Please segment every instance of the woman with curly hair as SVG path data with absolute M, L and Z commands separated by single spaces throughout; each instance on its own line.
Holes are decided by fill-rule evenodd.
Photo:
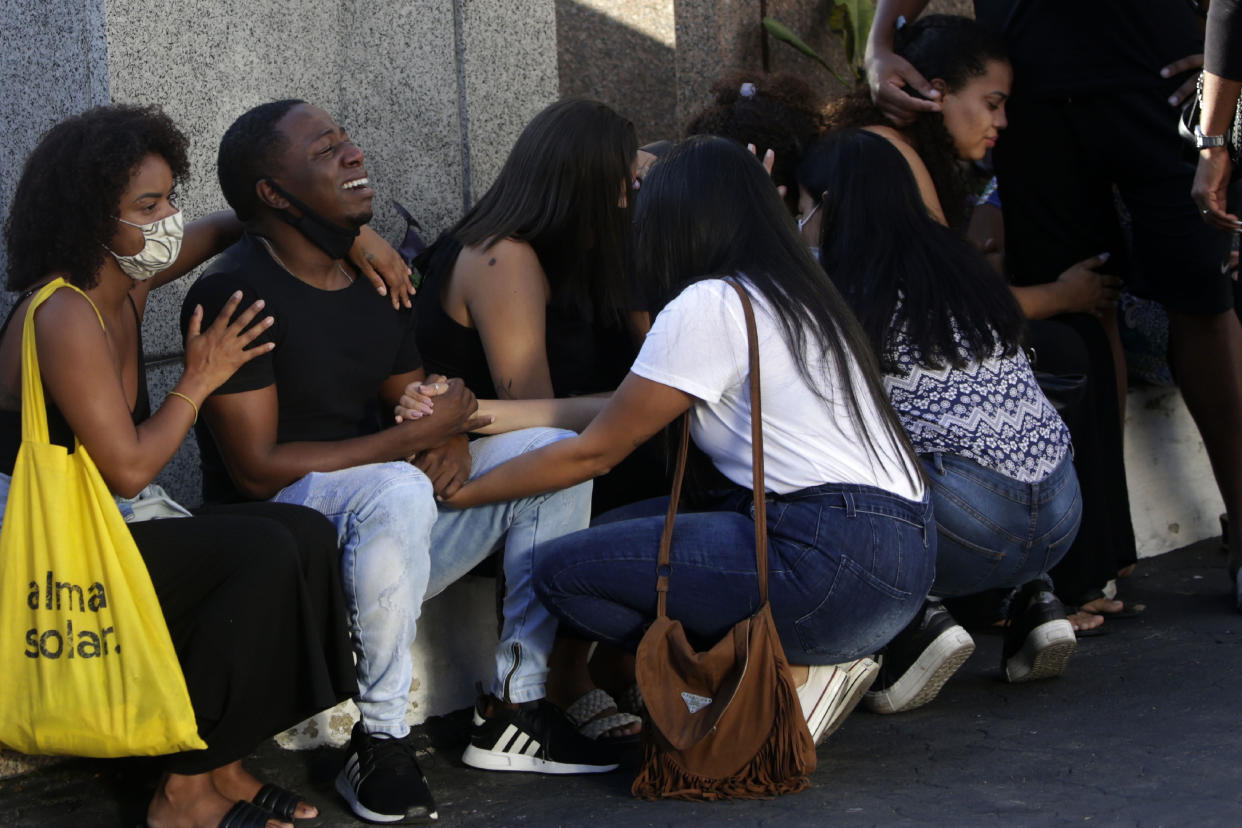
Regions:
M 263 309 L 257 302 L 228 324 L 241 293 L 219 320 L 203 331 L 198 310 L 186 342 L 184 374 L 156 411 L 150 410 L 140 327 L 149 291 L 188 271 L 230 241 L 230 218 L 218 215 L 183 226 L 174 188 L 187 173 L 187 139 L 159 109 L 109 105 L 62 121 L 45 134 L 27 159 L 3 229 L 8 251 L 8 288 L 22 293 L 0 332 L 0 505 L 6 500 L 22 436 L 22 334 L 31 297 L 44 286 L 56 286 L 34 313 L 33 326 L 51 441 L 71 450 L 78 443 L 88 451 L 127 519 L 133 521 L 133 502 L 172 458 L 197 418 L 198 407 L 235 369 L 272 346 L 246 347 L 272 323 L 270 316 L 245 329 Z M 295 794 L 261 783 L 242 768 L 241 761 L 260 741 L 351 695 L 355 689 L 340 581 L 336 533 L 329 522 L 312 510 L 278 503 L 215 508 L 187 517 L 128 524 L 160 601 L 206 749 L 170 755 L 146 816 L 149 826 L 280 826 L 318 813 Z
M 795 171 L 803 153 L 824 132 L 823 97 L 816 89 L 797 76 L 787 73 L 735 72 L 720 78 L 711 87 L 713 101 L 690 119 L 685 130 L 686 135 L 716 135 L 753 148 L 762 157 L 790 212 L 797 213 L 798 205 Z
M 900 28 L 895 35 L 895 52 L 922 71 L 940 93 L 940 112 L 924 112 L 906 127 L 893 127 L 872 101 L 866 85 L 828 105 L 825 115 L 830 130 L 858 127 L 885 137 L 900 151 L 914 175 L 926 207 L 935 219 L 965 234 L 974 196 L 968 162 L 983 161 L 1007 124 L 1005 109 L 1012 85 L 1012 70 L 1003 42 L 987 28 L 969 18 L 951 15 L 929 15 Z M 1107 254 L 1087 259 L 1064 271 L 1054 283 L 1014 288 L 1015 295 L 1028 318 L 1041 319 L 1060 313 L 1103 313 L 1114 305 L 1120 280 L 1094 272 L 1108 260 Z M 819 193 L 803 192 L 799 209 L 805 216 L 814 209 Z

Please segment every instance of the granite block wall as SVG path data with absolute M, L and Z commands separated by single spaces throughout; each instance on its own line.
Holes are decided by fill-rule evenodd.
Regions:
M 458 0 L 426 2 L 342 0 L 321 4 L 281 0 L 0 0 L 0 113 L 6 128 L 0 140 L 0 213 L 6 211 L 25 156 L 48 126 L 91 105 L 111 102 L 159 103 L 191 137 L 191 174 L 181 196 L 189 219 L 225 207 L 214 176 L 217 141 L 232 121 L 250 106 L 278 98 L 301 97 L 332 112 L 367 154 L 368 172 L 377 191 L 373 226 L 389 240 L 398 240 L 405 226 L 389 203 L 395 198 L 407 206 L 432 236 L 453 222 L 494 177 L 525 121 L 557 96 L 555 11 L 551 0 Z M 143 327 L 154 401 L 158 403 L 179 374 L 181 352 L 176 313 L 192 276 L 153 295 Z M 188 504 L 198 502 L 197 450 L 191 439 L 157 481 Z M 3 296 L 0 309 L 6 313 L 14 297 Z
M 709 89 L 714 79 L 734 69 L 758 69 L 764 66 L 764 36 L 760 23 L 764 12 L 788 25 L 840 71 L 846 66 L 841 46 L 826 27 L 833 6 L 830 0 L 585 0 L 556 0 L 560 86 L 562 95 L 586 95 L 607 102 L 634 122 L 641 142 L 680 135 L 685 123 L 710 100 Z M 821 87 L 828 98 L 841 94 L 846 88 L 814 61 L 769 38 L 766 63 L 771 71 L 795 71 Z M 931 0 L 927 11 L 972 15 L 972 0 Z
M 761 69 L 765 62 L 769 71 L 787 71 L 799 74 L 819 86 L 828 99 L 843 94 L 847 89 L 816 62 L 764 33 L 761 22 L 764 11 L 793 30 L 842 74 L 846 76 L 844 51 L 840 43 L 827 27 L 827 20 L 834 4 L 832 0 L 769 0 L 762 4 L 755 0 L 679 0 L 676 4 L 677 60 L 677 114 L 679 128 L 710 101 L 709 87 L 717 77 L 734 69 Z M 931 0 L 925 13 L 949 13 L 973 15 L 972 0 Z
M 676 45 L 673 0 L 556 0 L 557 44 L 561 94 L 594 98 L 607 103 L 635 123 L 640 144 L 675 136 L 677 132 L 677 70 L 675 56 Z
M 251 106 L 278 98 L 301 97 L 331 112 L 367 154 L 367 170 L 376 191 L 374 228 L 396 242 L 405 228 L 389 202 L 398 198 L 420 221 L 429 237 L 447 227 L 490 185 L 525 121 L 558 96 L 554 0 L 343 0 L 313 5 L 297 0 L 0 0 L 0 214 L 5 214 L 26 155 L 49 125 L 94 105 L 115 102 L 160 104 L 191 137 L 191 174 L 181 196 L 188 218 L 226 207 L 215 181 L 215 156 L 220 136 L 234 119 Z M 416 677 L 407 712 L 411 722 L 465 705 L 473 696 L 473 682 L 493 674 L 491 648 L 496 642 L 494 579 L 472 577 L 454 585 L 423 608 L 423 629 L 454 629 L 455 636 L 426 635 L 414 647 Z M 181 374 L 181 347 L 175 319 L 192 276 L 153 295 L 143 326 L 153 404 L 159 403 Z M 357 713 L 348 702 L 283 735 L 282 743 L 293 747 L 345 741 Z M 197 448 L 192 437 L 157 480 L 187 505 L 199 502 Z M 0 752 L 0 778 L 38 765 L 36 760 Z M 0 297 L 0 312 L 7 313 L 15 297 Z
M 108 99 L 107 47 L 103 21 L 103 0 L 0 0 L 0 125 L 0 206 L 5 214 L 26 156 L 41 134 L 58 120 Z M 5 254 L 0 244 L 0 271 L 4 269 Z
M 467 175 L 463 201 L 468 204 L 487 190 L 501 168 L 514 141 L 530 118 L 558 97 L 556 22 L 553 2 L 530 0 L 456 0 L 454 6 L 458 22 L 458 68 L 461 121 L 469 139 L 463 142 Z

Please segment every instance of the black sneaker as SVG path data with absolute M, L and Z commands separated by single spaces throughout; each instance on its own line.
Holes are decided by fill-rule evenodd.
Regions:
M 399 738 L 383 733 L 368 734 L 359 721 L 352 731 L 351 742 L 344 766 L 334 781 L 336 790 L 347 802 L 355 815 L 366 822 L 413 824 L 433 822 L 439 817 L 426 780 L 416 760 L 414 744 L 410 736 Z
M 1010 682 L 1019 682 L 1057 676 L 1064 672 L 1070 658 L 1076 650 L 1076 639 L 1071 623 L 1067 620 L 1063 605 L 1042 581 L 1034 581 L 1024 586 L 1011 600 L 1009 615 L 1009 626 L 1006 632 L 1002 658 L 1002 669 L 1005 679 Z
M 617 748 L 586 738 L 573 727 L 563 713 L 545 699 L 521 704 L 516 710 L 493 701 L 490 715 L 483 715 L 490 699 L 483 698 L 475 706 L 471 742 L 463 755 L 463 762 L 471 767 L 499 771 L 520 771 L 550 774 L 579 774 L 608 772 L 618 767 Z
M 928 599 L 910 624 L 885 647 L 880 656 L 880 671 L 872 690 L 865 695 L 864 703 L 868 709 L 878 713 L 895 713 L 913 709 L 928 703 L 936 696 L 950 676 L 962 666 L 976 648 L 973 639 L 953 618 L 939 601 Z

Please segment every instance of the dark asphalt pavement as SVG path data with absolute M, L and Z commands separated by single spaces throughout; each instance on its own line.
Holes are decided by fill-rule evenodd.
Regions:
M 807 792 L 773 801 L 705 804 L 640 802 L 629 796 L 630 771 L 592 777 L 543 777 L 470 771 L 458 761 L 465 720 L 460 716 L 432 720 L 419 734 L 430 750 L 422 763 L 438 801 L 442 826 L 713 826 L 1014 825 L 1165 826 L 1242 824 L 1242 652 L 1242 616 L 1232 609 L 1218 541 L 1207 541 L 1140 563 L 1138 573 L 1122 583 L 1123 599 L 1148 606 L 1139 618 L 1107 621 L 1109 634 L 1082 640 L 1065 677 L 1022 686 L 999 682 L 1000 636 L 974 630 L 978 650 L 933 703 L 917 711 L 886 717 L 858 711 L 819 750 L 819 767 Z M 139 826 L 154 780 L 149 762 L 74 761 L 0 784 L 0 826 Z M 284 752 L 270 742 L 247 765 L 259 776 L 301 791 L 321 808 L 321 817 L 298 826 L 356 826 L 330 785 L 341 760 L 338 751 Z

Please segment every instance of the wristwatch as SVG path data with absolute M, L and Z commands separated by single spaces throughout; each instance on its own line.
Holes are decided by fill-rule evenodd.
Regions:
M 1196 124 L 1193 131 L 1195 142 L 1195 149 L 1200 150 L 1216 147 L 1222 147 L 1226 145 L 1227 136 L 1225 134 L 1215 135 L 1206 135 L 1203 133 L 1200 125 Z

